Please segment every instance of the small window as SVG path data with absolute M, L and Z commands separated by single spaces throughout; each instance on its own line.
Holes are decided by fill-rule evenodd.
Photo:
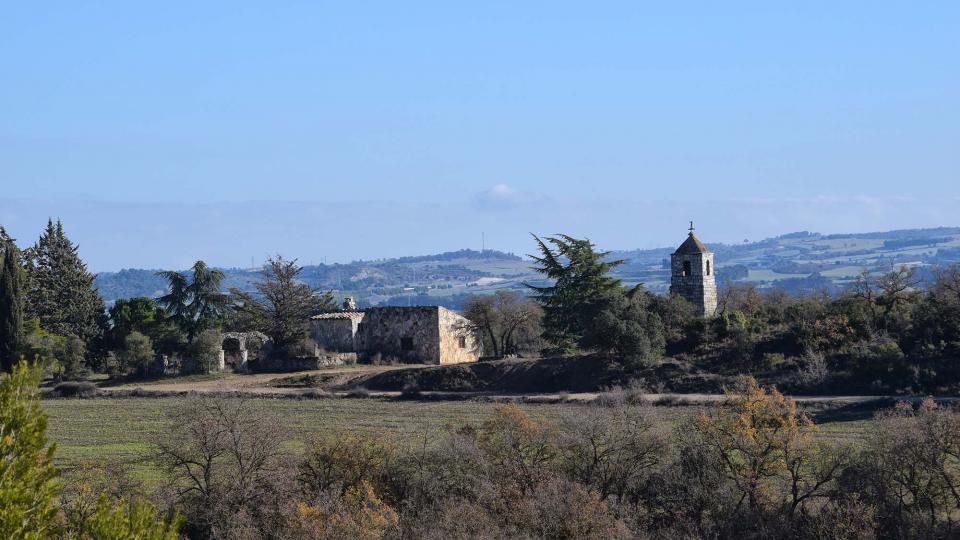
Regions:
M 707 261 L 706 262 L 706 275 L 708 275 L 708 277 L 711 273 L 711 264 L 709 260 Z
M 692 272 L 691 269 L 691 262 L 689 261 L 684 261 L 683 264 L 683 276 L 685 277 L 690 276 Z
M 460 349 L 465 349 L 466 347 L 466 337 L 461 335 L 458 339 L 458 344 Z
M 413 339 L 409 337 L 401 338 L 401 350 L 406 351 L 412 351 L 414 348 Z

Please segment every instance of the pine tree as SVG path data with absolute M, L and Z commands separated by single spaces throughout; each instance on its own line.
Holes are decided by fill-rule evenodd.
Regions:
M 10 244 L 15 244 L 13 238 L 11 238 L 3 226 L 0 226 L 0 256 L 2 256 L 7 245 Z
M 187 334 L 188 338 L 192 340 L 203 331 L 217 327 L 228 303 L 228 295 L 221 292 L 221 285 L 225 278 L 223 271 L 208 267 L 204 261 L 198 259 L 192 267 L 192 278 L 189 282 L 186 275 L 177 271 L 162 271 L 157 274 L 167 279 L 169 284 L 168 293 L 158 299 L 159 304 L 165 308 L 174 322 Z
M 332 293 L 319 291 L 297 279 L 302 270 L 295 260 L 287 260 L 282 257 L 270 259 L 261 273 L 261 278 L 255 285 L 259 294 L 258 298 L 234 288 L 231 292 L 235 300 L 234 313 L 238 320 L 253 323 L 254 328 L 263 328 L 265 333 L 271 338 L 278 351 L 296 344 L 308 335 L 310 317 L 319 313 L 336 307 Z
M 59 220 L 55 224 L 49 220 L 46 229 L 38 241 L 26 254 L 28 281 L 25 298 L 25 313 L 29 317 L 38 319 L 42 328 L 52 333 L 65 336 L 70 335 L 78 336 L 88 344 L 98 339 L 103 332 L 104 302 L 93 284 L 94 278 L 78 255 L 78 249 L 64 234 L 62 224 Z
M 29 366 L 24 362 L 19 362 L 10 374 L 0 375 L 0 538 L 42 539 L 50 537 L 56 525 L 57 493 L 55 480 L 57 473 L 52 460 L 55 446 L 48 444 L 46 436 L 47 417 L 40 404 L 38 387 L 43 371 L 39 366 Z
M 40 366 L 19 362 L 10 373 L 0 376 L 0 538 L 35 540 L 51 538 L 73 538 L 171 540 L 177 538 L 182 519 L 175 513 L 167 519 L 159 516 L 156 508 L 146 502 L 113 498 L 106 493 L 88 492 L 74 498 L 73 505 L 89 505 L 92 511 L 87 513 L 68 512 L 58 502 L 67 500 L 66 493 L 58 493 L 58 472 L 53 463 L 55 446 L 48 441 L 46 431 L 48 419 L 40 403 L 39 386 L 43 371 Z M 94 504 L 85 498 L 97 498 Z
M 21 283 L 21 269 L 18 263 L 19 253 L 12 241 L 8 240 L 3 245 L 3 263 L 0 269 L 0 369 L 10 372 L 23 346 L 23 295 Z M 0 228 L 0 233 L 6 234 Z
M 555 347 L 556 352 L 566 353 L 581 348 L 593 348 L 591 333 L 595 326 L 595 318 L 611 304 L 625 295 L 626 291 L 619 280 L 609 276 L 610 270 L 622 264 L 622 260 L 606 260 L 610 252 L 596 252 L 593 243 L 585 239 L 577 239 L 564 235 L 542 239 L 534 235 L 540 251 L 540 256 L 532 256 L 535 262 L 534 268 L 554 283 L 547 286 L 526 285 L 534 291 L 534 297 L 544 309 L 543 337 Z

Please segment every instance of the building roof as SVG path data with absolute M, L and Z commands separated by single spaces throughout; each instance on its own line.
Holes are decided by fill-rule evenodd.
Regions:
M 360 311 L 340 311 L 336 312 L 331 312 L 318 314 L 311 317 L 312 320 L 331 319 L 358 319 L 364 317 L 364 312 Z
M 686 254 L 697 254 L 710 253 L 710 250 L 696 237 L 692 231 L 688 234 L 688 237 L 677 249 L 674 253 L 675 255 Z

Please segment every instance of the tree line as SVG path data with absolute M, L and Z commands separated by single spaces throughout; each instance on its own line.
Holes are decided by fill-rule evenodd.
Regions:
M 220 357 L 222 331 L 263 331 L 270 339 L 270 355 L 286 355 L 307 337 L 309 316 L 336 307 L 331 293 L 316 290 L 297 279 L 302 269 L 296 262 L 279 257 L 271 258 L 263 269 L 254 294 L 237 290 L 223 291 L 224 273 L 198 260 L 187 272 L 165 271 L 157 273 L 167 284 L 167 292 L 158 298 L 139 297 L 117 300 L 108 310 L 93 284 L 94 277 L 78 255 L 78 248 L 65 234 L 62 223 L 50 221 L 36 244 L 22 251 L 0 226 L 0 252 L 3 262 L 0 268 L 0 368 L 8 372 L 22 358 L 43 364 L 59 379 L 76 379 L 91 371 L 106 372 L 116 376 L 157 376 L 170 369 L 180 373 L 204 373 L 215 369 Z
M 626 373 L 646 373 L 665 357 L 690 369 L 725 374 L 751 373 L 787 389 L 810 392 L 922 393 L 953 394 L 960 388 L 960 264 L 934 269 L 932 284 L 922 288 L 912 267 L 902 266 L 877 275 L 864 271 L 840 294 L 817 293 L 795 296 L 776 289 L 761 291 L 750 285 L 722 287 L 716 315 L 705 318 L 697 314 L 689 302 L 676 295 L 655 295 L 640 285 L 628 288 L 609 273 L 624 261 L 612 260 L 607 252 L 597 251 L 591 241 L 563 235 L 544 239 L 534 237 L 540 253 L 532 257 L 546 284 L 528 284 L 532 296 L 524 298 L 509 291 L 470 299 L 464 312 L 493 355 L 592 354 L 600 361 L 621 363 Z
M 949 393 L 960 387 L 960 266 L 936 267 L 931 285 L 921 288 L 911 267 L 894 268 L 879 275 L 863 272 L 841 294 L 790 295 L 778 290 L 761 291 L 749 286 L 722 287 L 718 312 L 708 319 L 696 314 L 688 302 L 675 295 L 656 295 L 639 285 L 627 288 L 610 271 L 624 263 L 599 250 L 588 240 L 564 235 L 534 239 L 539 252 L 531 257 L 543 280 L 528 285 L 529 297 L 509 291 L 469 298 L 465 310 L 471 329 L 481 337 L 487 356 L 589 354 L 601 361 L 621 363 L 627 372 L 639 373 L 666 357 L 694 369 L 730 374 L 752 373 L 787 390 L 870 393 L 909 392 Z M 300 280 L 301 266 L 278 256 L 267 263 L 253 293 L 236 290 L 223 291 L 224 273 L 198 260 L 188 272 L 160 272 L 168 291 L 158 299 L 142 297 L 119 300 L 106 310 L 90 274 L 59 222 L 50 222 L 37 242 L 22 252 L 0 228 L 3 262 L 0 281 L 0 367 L 8 371 L 19 358 L 44 359 L 59 378 L 75 378 L 87 371 L 107 372 L 120 376 L 150 376 L 168 369 L 182 373 L 211 371 L 219 359 L 222 331 L 263 331 L 271 340 L 270 355 L 296 355 L 302 352 L 310 315 L 336 308 L 332 294 L 314 289 Z

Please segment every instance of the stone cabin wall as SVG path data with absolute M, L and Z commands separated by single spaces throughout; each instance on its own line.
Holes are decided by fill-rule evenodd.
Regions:
M 344 312 L 321 316 L 311 320 L 311 336 L 323 350 L 332 353 L 356 352 L 359 359 L 369 361 L 376 355 L 404 362 L 443 364 L 477 361 L 481 355 L 481 343 L 468 327 L 469 321 L 458 314 L 445 308 L 433 306 L 419 307 L 389 307 L 371 308 L 363 312 Z
M 451 364 L 477 361 L 482 354 L 481 343 L 467 325 L 469 322 L 465 317 L 444 308 L 438 308 L 440 339 L 440 364 Z
M 313 319 L 310 323 L 311 338 L 319 344 L 326 352 L 351 352 L 356 351 L 355 337 L 359 321 L 348 318 L 328 318 L 324 319 Z
M 357 348 L 363 358 L 368 359 L 377 353 L 406 362 L 441 363 L 439 322 L 436 307 L 381 307 L 367 310 L 363 319 L 359 326 L 357 336 Z

